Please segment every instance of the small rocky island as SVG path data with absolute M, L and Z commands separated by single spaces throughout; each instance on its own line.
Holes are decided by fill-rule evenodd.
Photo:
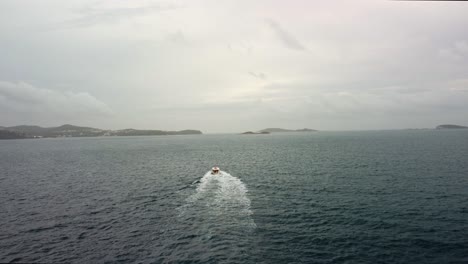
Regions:
M 292 130 L 293 129 L 274 128 L 266 128 L 256 132 L 250 131 L 248 131 L 240 134 L 247 135 L 266 134 L 274 133 L 293 132 L 316 132 L 317 130 L 307 128 Z
M 442 124 L 444 125 L 440 125 L 435 128 L 438 129 L 468 129 L 468 127 L 467 126 L 463 126 L 450 124 Z
M 203 133 L 198 130 L 167 131 L 159 130 L 141 130 L 133 129 L 111 130 L 105 130 L 96 128 L 75 126 L 73 125 L 67 124 L 57 127 L 45 127 L 25 125 L 8 127 L 0 127 L 0 139 L 11 139 L 34 138 L 45 138 L 68 137 L 87 137 L 110 136 L 141 136 L 164 135 L 198 135 Z
M 248 131 L 240 134 L 245 135 L 251 135 L 266 134 L 270 134 L 270 132 L 262 131 L 264 132 L 256 132 Z

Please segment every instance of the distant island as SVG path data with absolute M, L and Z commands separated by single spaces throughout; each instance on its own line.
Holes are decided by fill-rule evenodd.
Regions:
M 468 127 L 467 126 L 463 126 L 450 124 L 442 124 L 444 125 L 440 125 L 435 128 L 438 129 L 468 129 Z
M 260 132 L 256 132 L 248 131 L 240 134 L 245 135 L 250 135 L 265 134 L 269 134 L 271 133 L 266 131 Z
M 141 130 L 133 129 L 111 130 L 106 130 L 88 127 L 83 127 L 67 124 L 57 127 L 45 127 L 25 125 L 8 127 L 0 127 L 0 139 L 11 139 L 34 138 L 45 138 L 68 137 L 87 137 L 110 136 L 138 136 L 161 135 L 193 135 L 202 134 L 202 132 L 198 130 L 167 131 L 159 130 Z
M 315 132 L 318 130 L 310 129 L 306 128 L 293 130 L 289 129 L 277 128 L 266 128 L 256 132 L 250 131 L 244 132 L 240 134 L 245 135 L 249 135 L 268 134 L 273 133 L 292 132 Z
M 273 133 L 288 132 L 315 132 L 318 130 L 310 129 L 306 128 L 293 130 L 289 129 L 277 128 L 267 128 L 259 131 L 260 133 L 265 132 Z
M 19 139 L 26 138 L 28 137 L 24 134 L 19 132 L 4 130 L 2 129 L 4 128 L 0 128 L 0 139 Z

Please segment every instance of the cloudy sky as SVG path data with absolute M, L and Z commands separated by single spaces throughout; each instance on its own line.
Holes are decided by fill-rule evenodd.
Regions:
M 44 126 L 56 126 L 66 123 L 110 129 L 129 128 L 175 130 L 190 128 L 208 133 L 240 132 L 268 127 L 301 128 L 305 127 L 326 130 L 386 129 L 433 127 L 445 123 L 468 125 L 468 2 L 347 1 L 282 1 L 278 0 L 186 1 L 52 1 L 0 0 L 0 125 L 34 124 Z

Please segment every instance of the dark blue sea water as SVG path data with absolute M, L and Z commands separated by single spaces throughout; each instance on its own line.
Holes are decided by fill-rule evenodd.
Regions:
M 411 131 L 335 132 L 258 135 L 222 135 L 79 138 L 0 141 L 0 262 L 95 263 L 115 262 L 136 263 L 468 263 L 468 131 L 417 130 Z M 219 176 L 204 175 L 215 164 L 225 172 Z

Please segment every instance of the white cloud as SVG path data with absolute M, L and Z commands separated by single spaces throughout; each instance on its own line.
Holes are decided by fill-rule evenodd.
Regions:
M 96 127 L 120 128 L 125 127 L 171 129 L 195 128 L 210 132 L 236 132 L 269 126 L 308 126 L 320 129 L 351 129 L 406 126 L 412 120 L 425 120 L 415 125 L 431 126 L 464 120 L 468 108 L 464 82 L 454 83 L 450 80 L 465 80 L 468 67 L 468 43 L 463 37 L 468 26 L 468 6 L 454 3 L 439 5 L 424 2 L 370 1 L 252 1 L 176 0 L 177 6 L 165 1 L 46 1 L 24 5 L 16 1 L 0 2 L 0 80 L 22 80 L 37 86 L 29 89 L 28 84 L 8 83 L 9 89 L 3 87 L 0 95 L 2 114 L 0 122 L 41 124 L 50 123 L 56 124 L 72 118 Z M 106 119 L 109 108 L 96 98 L 105 101 L 116 114 Z M 38 30 L 54 26 L 60 30 Z
M 264 80 L 267 78 L 266 74 L 262 72 L 258 72 L 250 71 L 248 73 L 255 78 L 259 79 Z
M 104 103 L 100 101 L 88 93 L 83 92 L 61 91 L 56 91 L 43 88 L 39 88 L 24 82 L 13 83 L 11 82 L 0 81 L 0 107 L 2 114 L 0 121 L 12 124 L 17 124 L 25 122 L 32 122 L 34 123 L 39 121 L 49 123 L 68 123 L 72 121 L 85 122 L 87 118 L 94 119 L 98 117 L 107 117 L 112 115 L 112 110 Z
M 455 92 L 468 92 L 468 79 L 458 79 L 448 82 L 447 87 L 449 87 L 450 91 Z
M 306 48 L 290 33 L 282 27 L 279 23 L 272 19 L 267 19 L 267 23 L 275 33 L 277 35 L 278 39 L 282 42 L 284 46 L 290 49 L 299 50 L 305 50 Z
M 439 50 L 439 56 L 440 56 L 445 59 L 456 61 L 462 61 L 468 59 L 468 43 L 465 41 L 457 41 L 450 46 L 450 47 Z
M 77 18 L 66 21 L 65 24 L 72 27 L 84 27 L 104 23 L 110 23 L 117 22 L 123 19 L 127 19 L 150 14 L 156 12 L 161 12 L 171 10 L 178 8 L 177 6 L 171 3 L 161 3 L 141 4 L 137 1 L 125 3 L 119 6 L 116 0 L 109 5 L 110 2 L 102 2 L 98 4 L 88 5 L 82 8 L 76 9 Z
M 455 42 L 454 46 L 457 51 L 461 54 L 465 55 L 466 57 L 468 54 L 468 43 L 465 41 L 459 41 Z

